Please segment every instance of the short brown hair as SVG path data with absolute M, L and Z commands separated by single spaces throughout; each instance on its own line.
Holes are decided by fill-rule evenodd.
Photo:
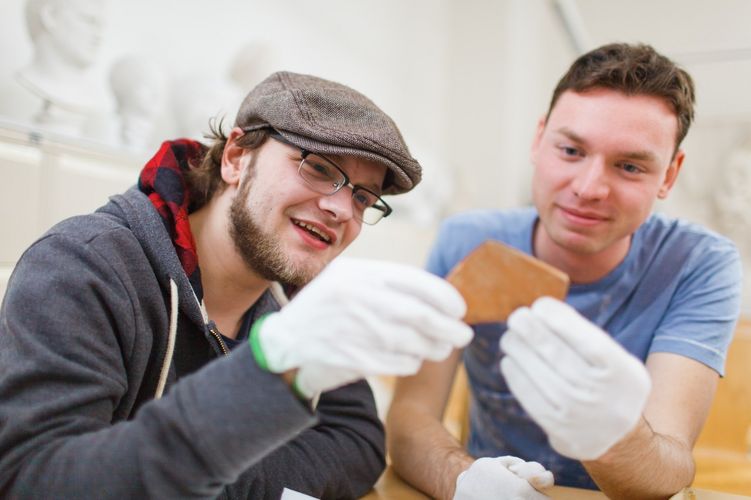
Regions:
M 552 97 L 548 112 L 548 118 L 560 96 L 568 89 L 578 93 L 597 88 L 605 88 L 619 91 L 627 95 L 647 95 L 660 98 L 670 104 L 678 119 L 678 125 L 676 141 L 676 151 L 687 133 L 694 116 L 695 91 L 693 81 L 689 74 L 649 45 L 641 44 L 632 45 L 623 43 L 603 45 L 579 57 L 557 84 Z
M 199 165 L 194 165 L 187 171 L 185 176 L 190 196 L 190 212 L 203 207 L 217 193 L 223 191 L 226 186 L 221 176 L 222 155 L 227 142 L 227 137 L 222 128 L 222 120 L 211 119 L 209 123 L 210 132 L 204 137 L 212 142 Z M 263 145 L 270 133 L 270 129 L 261 129 L 247 132 L 236 140 L 236 145 L 251 150 L 256 149 Z

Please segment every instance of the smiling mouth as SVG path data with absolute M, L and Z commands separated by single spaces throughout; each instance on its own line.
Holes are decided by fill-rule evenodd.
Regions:
M 560 208 L 566 213 L 577 218 L 582 219 L 593 221 L 603 221 L 608 220 L 608 217 L 602 214 L 596 213 L 585 212 L 574 209 L 561 206 Z
M 302 228 L 309 232 L 313 236 L 322 241 L 329 244 L 331 243 L 331 238 L 312 225 L 293 219 L 293 223 L 297 226 Z

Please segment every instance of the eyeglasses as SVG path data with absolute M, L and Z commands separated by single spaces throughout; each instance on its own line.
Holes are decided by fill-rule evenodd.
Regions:
M 373 225 L 392 213 L 392 209 L 382 198 L 372 191 L 359 185 L 353 185 L 345 172 L 336 164 L 324 156 L 300 148 L 302 157 L 298 169 L 298 173 L 311 189 L 320 194 L 329 196 L 336 193 L 346 186 L 352 189 L 352 201 L 353 213 L 356 219 L 369 225 Z M 274 130 L 270 135 L 273 139 L 297 148 Z

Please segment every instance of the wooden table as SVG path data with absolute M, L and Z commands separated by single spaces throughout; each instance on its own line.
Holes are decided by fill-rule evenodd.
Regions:
M 424 500 L 430 498 L 409 486 L 403 481 L 388 467 L 370 493 L 361 500 Z M 607 498 L 602 492 L 566 487 L 556 486 L 546 492 L 553 500 L 594 500 Z M 672 497 L 670 500 L 734 500 L 749 499 L 750 497 L 690 488 L 686 488 Z

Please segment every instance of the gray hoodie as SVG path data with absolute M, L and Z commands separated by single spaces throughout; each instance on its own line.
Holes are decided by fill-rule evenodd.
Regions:
M 135 188 L 115 197 L 93 214 L 71 218 L 55 226 L 24 253 L 12 274 L 0 312 L 0 498 L 249 498 L 278 499 L 284 486 L 322 498 L 354 498 L 366 493 L 384 468 L 384 436 L 369 387 L 362 381 L 323 395 L 314 413 L 294 396 L 282 379 L 257 367 L 248 345 L 241 345 L 226 356 L 204 316 L 163 223 L 147 197 Z M 279 308 L 279 296 L 268 291 L 253 307 L 256 315 Z

